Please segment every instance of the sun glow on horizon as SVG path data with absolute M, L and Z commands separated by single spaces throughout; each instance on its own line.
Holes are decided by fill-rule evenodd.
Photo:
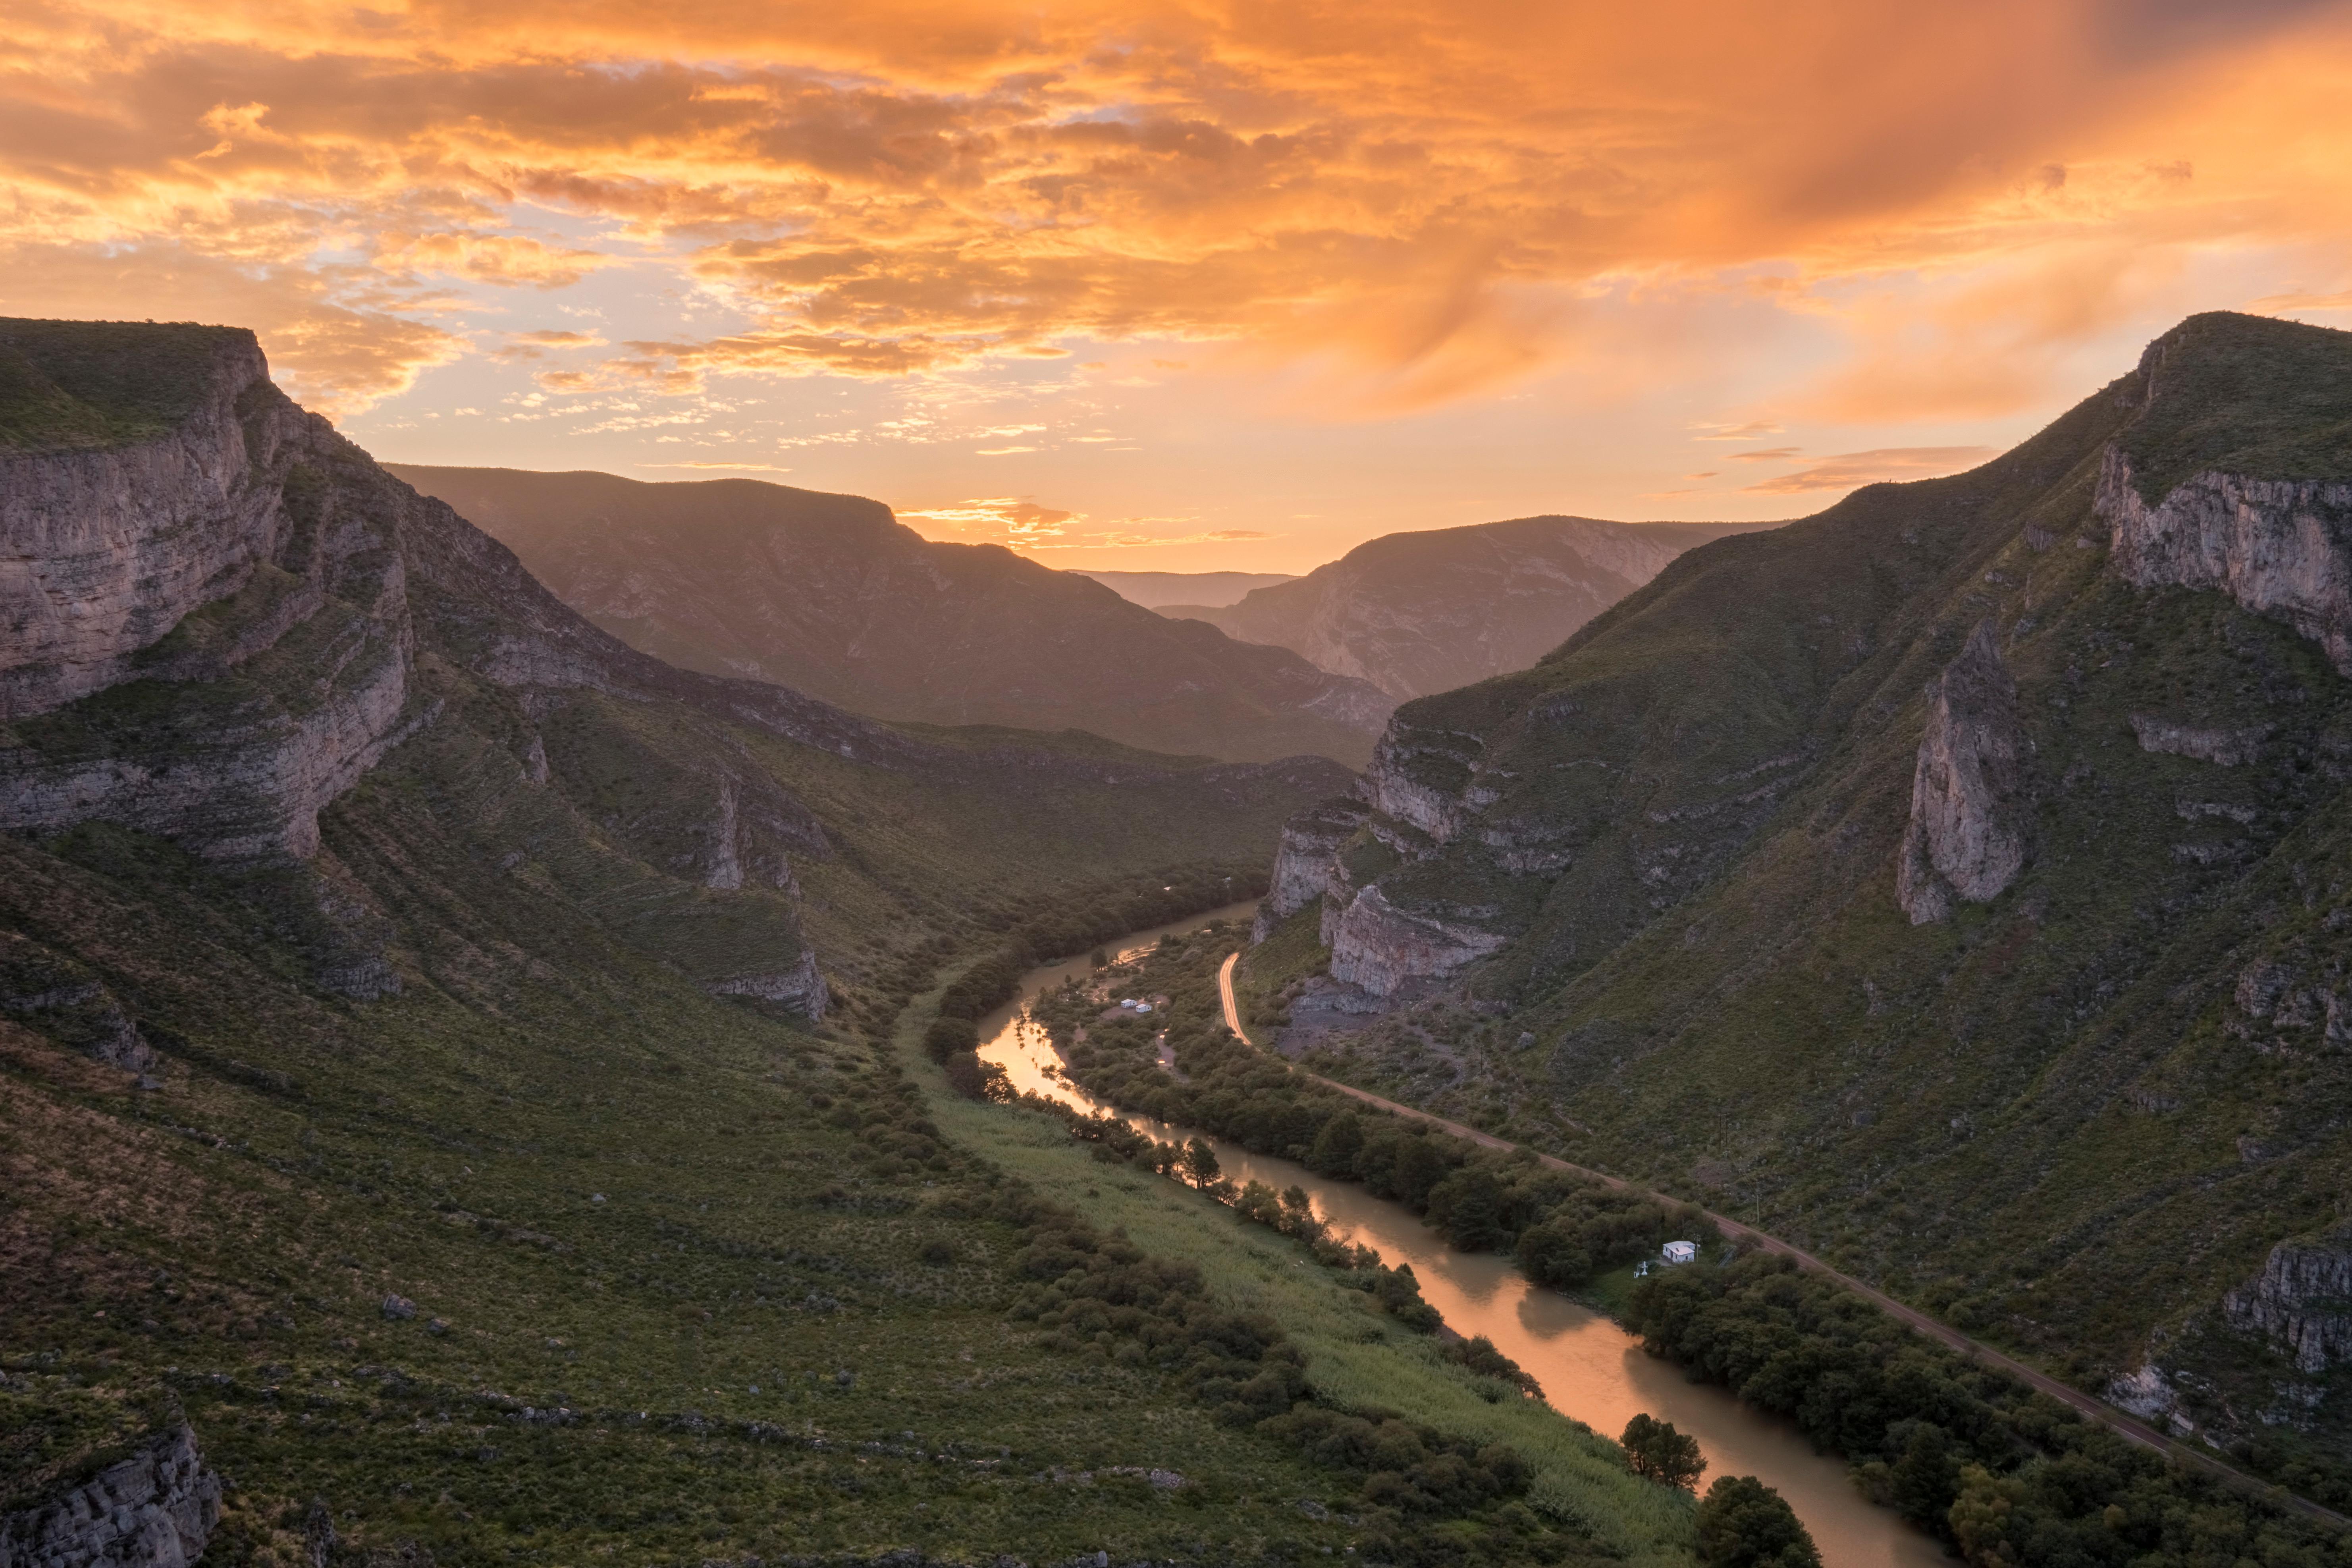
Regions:
M 17 12 L 0 53 L 10 114 L 0 118 L 0 309 L 13 314 L 209 319 L 254 326 L 288 388 L 391 459 L 756 477 L 881 496 L 925 531 L 1053 554 L 1056 563 L 1300 570 L 1372 533 L 1544 511 L 1650 517 L 1776 518 L 1867 482 L 1968 467 L 2126 367 L 2138 343 L 2192 310 L 2231 307 L 2352 324 L 2352 5 L 2275 0 L 2223 12 L 2150 0 L 1996 0 L 1962 10 L 1845 0 L 1767 15 L 1722 3 L 1680 7 L 1277 4 L 1234 12 L 1181 4 L 659 9 L 630 3 L 387 7 L 67 0 Z

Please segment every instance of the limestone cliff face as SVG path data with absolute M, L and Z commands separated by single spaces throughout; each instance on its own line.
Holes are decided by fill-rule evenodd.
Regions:
M 1339 913 L 1332 946 L 1331 973 L 1335 979 L 1356 984 L 1377 995 L 1390 995 L 1412 980 L 1444 975 L 1499 949 L 1505 938 L 1467 920 L 1451 919 L 1426 910 L 1401 909 L 1390 901 L 1381 887 L 1376 882 L 1358 894 Z
M 184 1425 L 147 1443 L 136 1453 L 49 1502 L 0 1518 L 0 1568 L 186 1568 L 200 1558 L 220 1517 L 221 1479 L 204 1464 L 191 1429 Z
M 175 430 L 114 449 L 0 455 L 0 722 L 44 711 L 124 679 L 135 659 L 198 607 L 237 592 L 277 553 L 291 526 L 281 500 L 282 472 L 272 460 L 277 448 L 301 434 L 302 417 L 268 388 L 266 365 L 251 335 L 223 333 L 213 371 L 194 412 Z
M 2134 585 L 2219 589 L 2251 611 L 2282 619 L 2321 645 L 2339 670 L 2352 675 L 2352 484 L 2303 480 L 2267 480 L 2208 470 L 2195 475 L 2151 505 L 2139 495 L 2128 458 L 2112 445 L 2104 456 L 2094 507 L 2110 530 L 2113 566 Z
M 249 334 L 217 358 L 210 388 L 178 428 L 121 449 L 19 454 L 0 461 L 0 697 L 14 721 L 0 736 L 0 830 L 45 834 L 91 819 L 121 823 L 224 860 L 304 859 L 317 850 L 317 813 L 356 782 L 412 721 L 409 674 L 415 647 L 394 485 L 318 417 L 303 413 L 275 389 Z
M 2321 1238 L 2282 1242 L 2271 1251 L 2260 1276 L 2224 1297 L 2224 1312 L 2232 1326 L 2263 1336 L 2294 1359 L 2299 1370 L 2315 1374 L 2352 1355 L 2352 1228 L 2339 1227 Z
M 1897 861 L 1897 898 L 1915 924 L 1947 919 L 1958 900 L 1989 902 L 2008 887 L 2024 865 L 2026 849 L 2021 760 L 2027 746 L 2017 718 L 2015 686 L 2002 662 L 1990 625 L 1981 623 L 1931 690 L 1927 731 L 1917 752 L 1909 822 Z
M 1268 893 L 1261 903 L 1253 931 L 1253 942 L 1263 942 L 1275 925 L 1303 909 L 1342 897 L 1345 877 L 1336 860 L 1339 850 L 1362 826 L 1370 810 L 1363 802 L 1339 796 L 1324 802 L 1292 818 L 1282 829 Z

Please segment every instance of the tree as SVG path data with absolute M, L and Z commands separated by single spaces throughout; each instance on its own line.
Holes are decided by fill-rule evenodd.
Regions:
M 1695 1520 L 1700 1560 L 1710 1568 L 1821 1568 L 1822 1558 L 1812 1539 L 1782 1496 L 1753 1476 L 1718 1478 L 1697 1507 Z
M 1680 1433 L 1673 1425 L 1643 1413 L 1631 1419 L 1621 1439 L 1632 1472 L 1678 1489 L 1692 1489 L 1706 1466 L 1696 1438 Z
M 1184 1169 L 1195 1186 L 1205 1187 L 1219 1175 L 1219 1163 L 1212 1147 L 1202 1139 L 1196 1136 L 1185 1147 L 1183 1156 Z
M 1361 1121 L 1352 1111 L 1343 1111 L 1324 1123 L 1312 1146 L 1307 1161 L 1310 1167 L 1324 1175 L 1347 1176 L 1357 1174 L 1356 1157 L 1365 1140 Z
M 978 1043 L 978 1032 L 975 1025 L 970 1019 L 943 1016 L 934 1019 L 926 1030 L 924 1044 L 927 1054 L 934 1060 L 942 1064 L 957 1053 L 974 1051 Z

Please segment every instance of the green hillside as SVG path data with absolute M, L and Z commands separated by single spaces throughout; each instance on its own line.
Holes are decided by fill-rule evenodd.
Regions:
M 1492 957 L 1409 987 L 1377 1024 L 1293 1036 L 1351 1077 L 1745 1217 L 2095 1390 L 2154 1360 L 2179 1419 L 2242 1459 L 2345 1505 L 2352 1404 L 2331 1358 L 2298 1367 L 2284 1340 L 2229 1321 L 2223 1297 L 2257 1279 L 2274 1243 L 2326 1233 L 2344 1213 L 2352 1144 L 2342 1117 L 2352 1079 L 2337 1021 L 2352 893 L 2352 687 L 2308 631 L 2324 619 L 2273 584 L 2344 581 L 2347 491 L 2259 482 L 2352 479 L 2352 334 L 2223 314 L 2195 318 L 2158 342 L 2141 365 L 2006 456 L 1957 478 L 1868 488 L 1811 521 L 1694 550 L 1529 671 L 1403 706 L 1372 773 L 1386 805 L 1342 857 L 1395 908 L 1501 939 Z M 1938 684 L 1979 626 L 2013 690 L 2015 781 L 1990 787 L 2024 864 L 1998 895 L 1914 924 L 1896 879 Z M 2219 468 L 2239 500 L 2180 511 L 2242 586 L 2134 585 L 2115 555 L 2118 524 L 2094 508 L 2110 451 L 2121 454 L 2143 503 Z M 2322 1290 L 2286 1306 L 2324 1332 L 2343 1310 Z
M 1116 1187 L 1057 1121 L 959 1098 L 917 1047 L 948 995 L 969 1014 L 1028 963 L 1254 893 L 1283 819 L 1348 779 L 1321 758 L 1234 765 L 1136 751 L 1083 732 L 889 728 L 775 686 L 680 672 L 597 632 L 448 508 L 418 496 L 269 385 L 249 334 L 224 332 L 197 403 L 236 411 L 237 442 L 183 411 L 173 440 L 229 467 L 233 499 L 148 492 L 91 572 L 137 611 L 68 625 L 38 657 L 1 642 L 0 1026 L 0 1556 L 61 1518 L 106 1530 L 112 1507 L 40 1512 L 184 1424 L 225 1492 L 206 1564 L 1001 1562 L 1288 1562 L 1328 1553 L 1408 1563 L 1690 1562 L 1688 1507 L 1660 1489 L 1621 1520 L 1545 1507 L 1518 1455 L 1446 1421 L 1477 1397 L 1470 1373 L 1433 1363 L 1337 1280 L 1289 1277 L 1209 1198 Z M 140 439 L 135 368 L 181 343 L 180 331 L 5 325 L 85 356 L 79 401 L 110 435 L 37 444 L 95 486 L 121 482 L 120 443 Z M 1086 1334 L 1014 1310 L 1049 1287 L 1101 1318 Z M 35 625 L 47 599 L 12 577 L 6 611 Z M 1317 1371 L 1328 1343 L 1345 1343 L 1345 1383 Z M 1418 1479 L 1374 1487 L 1392 1449 Z M 1306 1430 L 1372 1435 L 1370 1446 L 1302 1441 Z

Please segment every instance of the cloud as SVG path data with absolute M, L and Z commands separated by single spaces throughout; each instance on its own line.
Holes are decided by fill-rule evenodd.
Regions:
M 1747 462 L 1781 462 L 1794 458 L 1801 449 L 1794 447 L 1780 447 L 1725 454 L 1729 460 Z
M 960 532 L 982 535 L 986 542 L 1024 545 L 1066 533 L 1068 522 L 1082 520 L 1082 514 L 1048 508 L 1019 497 L 975 500 L 940 507 L 898 512 L 900 521 L 942 524 Z
M 1827 458 L 1804 469 L 1745 487 L 1747 492 L 1765 494 L 1794 494 L 1825 490 L 1847 490 L 1873 482 L 1939 477 L 1975 466 L 1996 455 L 1995 448 L 1969 446 L 1877 448 Z
M 266 263 L 242 265 L 165 243 L 119 247 L 0 241 L 0 315 L 194 321 L 251 327 L 288 393 L 315 410 L 338 417 L 355 414 L 410 386 L 422 372 L 459 358 L 467 347 L 462 338 L 397 310 L 337 304 L 323 279 L 298 268 Z
M 1085 342 L 1200 345 L 1161 363 L 1270 369 L 1297 406 L 1344 414 L 1444 404 L 1570 364 L 1608 385 L 1689 344 L 1616 342 L 1614 300 L 1759 300 L 1845 325 L 1852 353 L 1814 384 L 1809 413 L 1879 420 L 2012 412 L 2044 396 L 2066 353 L 2162 298 L 2168 269 L 2231 247 L 2336 244 L 2352 224 L 2352 117 L 2310 110 L 2340 98 L 2349 23 L 2342 6 L 2273 2 L 2208 16 L 2177 0 L 1989 0 L 1963 8 L 1837 0 L 1769 16 L 1727 0 L 1675 8 L 1365 0 L 1339 28 L 1314 0 L 1221 9 L 1160 0 L 1087 0 L 1045 8 L 994 0 L 895 0 L 827 8 L 420 0 L 395 12 L 215 0 L 50 0 L 13 16 L 0 70 L 0 244 L 154 251 L 272 279 L 301 305 L 277 312 L 280 363 L 353 407 L 462 344 L 447 326 L 498 295 L 562 290 L 628 267 L 649 295 L 697 301 L 700 324 L 652 326 L 591 374 L 593 384 L 691 393 L 717 375 L 905 378 L 1065 358 Z M 134 268 L 99 268 L 98 313 L 144 315 Z M 1760 420 L 1694 437 L 1749 441 L 1779 431 Z

